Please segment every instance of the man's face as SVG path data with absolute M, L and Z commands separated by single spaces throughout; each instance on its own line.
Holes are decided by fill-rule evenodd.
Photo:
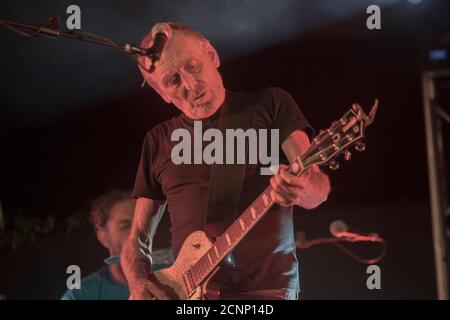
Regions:
M 172 103 L 187 116 L 192 119 L 201 119 L 209 117 L 216 112 L 223 102 L 225 97 L 225 90 L 223 86 L 222 79 L 218 71 L 220 63 L 217 53 L 210 44 L 203 43 L 194 37 L 186 36 L 178 32 L 173 32 L 172 38 L 166 45 L 153 73 L 144 75 L 151 85 L 162 97 L 167 103 Z M 149 60 L 145 66 L 148 67 Z
M 135 205 L 135 199 L 128 199 L 115 203 L 110 211 L 109 217 L 107 223 L 98 231 L 100 234 L 99 239 L 106 248 L 109 249 L 111 256 L 120 255 L 123 246 L 129 235 L 133 218 Z

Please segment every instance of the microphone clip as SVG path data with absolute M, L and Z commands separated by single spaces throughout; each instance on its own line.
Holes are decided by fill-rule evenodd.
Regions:
M 153 46 L 146 50 L 146 55 L 149 57 L 150 61 L 150 66 L 147 70 L 151 73 L 154 72 L 156 64 L 160 59 L 161 57 L 162 52 L 168 39 L 168 35 L 166 33 L 162 32 L 157 32 L 156 34 L 155 32 Z
M 46 37 L 51 38 L 56 38 L 60 36 L 60 17 L 56 16 L 52 17 L 50 17 L 50 21 L 48 25 L 40 25 L 36 31 L 35 30 L 34 36 L 38 36 L 37 35 Z

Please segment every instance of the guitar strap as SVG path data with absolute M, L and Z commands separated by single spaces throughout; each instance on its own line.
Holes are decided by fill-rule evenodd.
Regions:
M 236 217 L 238 213 L 239 202 L 246 168 L 246 164 L 236 164 L 236 147 L 234 151 L 235 158 L 232 164 L 213 164 L 211 168 L 209 189 L 208 192 L 208 209 L 204 221 L 204 229 L 206 232 L 206 225 L 211 224 L 223 226 L 224 229 L 229 220 Z M 231 92 L 227 91 L 224 103 L 220 110 L 218 128 L 226 138 L 226 129 L 243 129 L 244 131 L 250 126 L 251 120 L 251 115 L 249 111 L 248 99 L 245 94 Z M 158 210 L 157 214 L 152 217 L 149 224 L 147 235 L 144 239 L 138 239 L 141 252 L 153 263 L 153 253 L 152 246 L 157 227 L 165 211 L 167 203 L 165 201 Z M 214 234 L 207 234 L 211 237 L 219 236 L 224 230 L 217 229 Z M 223 159 L 226 159 L 226 154 L 227 150 L 224 150 Z M 246 146 L 246 153 L 248 156 L 248 146 Z M 223 138 L 224 146 L 226 141 Z M 232 264 L 231 260 L 227 262 Z
M 219 164 L 213 164 L 211 168 L 209 189 L 208 194 L 208 209 L 205 218 L 205 231 L 208 231 L 206 227 L 209 223 L 223 226 L 213 234 L 208 234 L 208 236 L 213 237 L 220 235 L 230 219 L 237 217 L 240 199 L 246 166 L 245 164 L 237 164 L 236 145 L 233 150 L 234 158 L 233 164 Z M 220 110 L 220 114 L 218 128 L 226 138 L 226 129 L 243 129 L 244 131 L 251 125 L 251 116 L 248 104 L 249 100 L 247 95 L 240 93 L 236 93 L 227 91 L 224 103 Z M 224 148 L 224 152 L 223 159 L 226 160 L 226 153 L 232 151 Z M 246 154 L 248 154 L 248 146 L 246 146 Z M 224 145 L 227 145 L 225 139 L 223 139 Z

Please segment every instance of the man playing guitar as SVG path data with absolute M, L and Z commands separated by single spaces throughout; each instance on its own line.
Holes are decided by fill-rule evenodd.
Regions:
M 206 164 L 174 164 L 171 160 L 171 152 L 175 143 L 171 138 L 173 131 L 182 127 L 192 133 L 194 120 L 202 121 L 204 129 L 217 128 L 221 109 L 231 105 L 251 113 L 251 129 L 279 129 L 279 143 L 284 154 L 297 172 L 302 165 L 293 161 L 309 148 L 313 132 L 309 124 L 292 98 L 283 90 L 276 88 L 267 88 L 251 94 L 230 92 L 225 89 L 219 72 L 220 60 L 217 52 L 205 37 L 191 28 L 180 24 L 165 23 L 172 33 L 163 50 L 160 59 L 152 72 L 148 72 L 150 59 L 141 58 L 141 71 L 146 81 L 166 102 L 174 105 L 183 113 L 156 126 L 146 134 L 133 194 L 137 201 L 131 233 L 123 249 L 121 257 L 122 265 L 128 281 L 132 299 L 156 299 L 189 298 L 196 296 L 194 288 L 188 289 L 190 277 L 200 276 L 183 271 L 178 277 L 176 269 L 163 281 L 152 274 L 148 259 L 140 252 L 138 240 L 146 235 L 150 218 L 155 214 L 162 203 L 167 201 L 171 220 L 172 248 L 178 263 L 178 269 L 192 266 L 187 253 L 184 249 L 183 242 L 198 230 L 205 231 L 210 240 L 219 235 L 237 216 L 221 217 L 218 224 L 204 224 L 208 206 L 208 190 L 211 166 Z M 268 194 L 263 194 L 263 200 L 275 203 L 250 231 L 244 219 L 236 220 L 237 225 L 246 235 L 233 250 L 234 267 L 223 270 L 221 299 L 297 299 L 299 287 L 298 265 L 293 228 L 293 205 L 312 210 L 326 200 L 330 191 L 330 181 L 315 164 L 298 176 L 282 163 L 273 177 L 261 175 L 258 166 L 246 166 L 238 209 L 245 209 L 268 185 L 272 187 Z M 202 251 L 203 260 L 215 266 L 220 254 L 215 247 L 212 252 Z M 150 48 L 154 42 L 150 33 L 142 40 L 141 47 Z M 224 242 L 231 246 L 233 239 L 231 233 L 223 236 Z M 256 219 L 255 209 L 250 207 L 249 220 Z M 197 298 L 205 298 L 201 292 Z M 205 271 L 204 277 L 210 274 Z M 172 287 L 172 293 L 167 292 Z

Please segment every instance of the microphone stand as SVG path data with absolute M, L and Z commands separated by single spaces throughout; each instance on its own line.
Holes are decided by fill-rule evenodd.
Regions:
M 0 26 L 3 26 L 11 31 L 27 37 L 42 37 L 55 39 L 60 37 L 62 38 L 97 44 L 117 49 L 126 54 L 145 69 L 143 65 L 137 60 L 137 56 L 149 56 L 152 63 L 152 66 L 155 61 L 155 57 L 151 49 L 143 49 L 128 43 L 124 44 L 119 44 L 108 38 L 90 33 L 77 31 L 65 31 L 67 32 L 60 31 L 59 17 L 51 17 L 49 25 L 41 25 L 37 26 L 14 21 L 0 19 Z

